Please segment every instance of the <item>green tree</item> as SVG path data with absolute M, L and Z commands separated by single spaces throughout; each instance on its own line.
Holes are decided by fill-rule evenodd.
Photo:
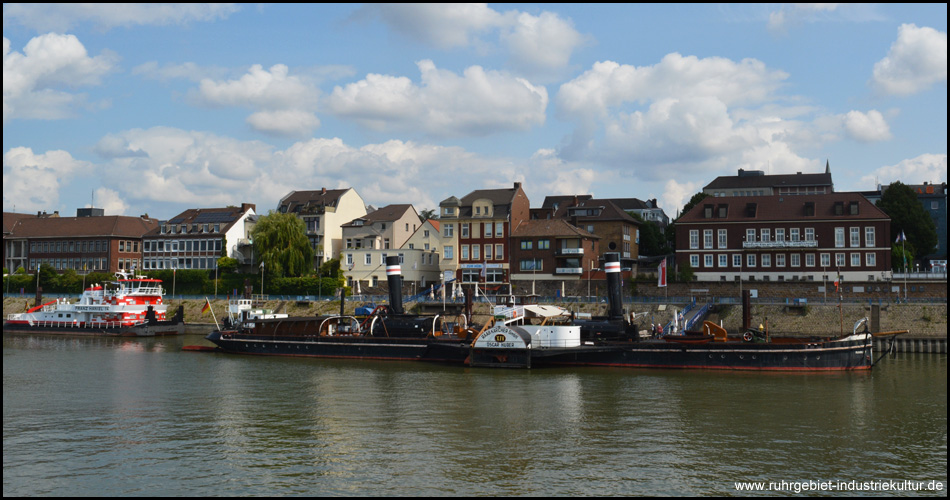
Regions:
M 640 222 L 639 233 L 639 251 L 640 255 L 651 256 L 664 255 L 670 253 L 670 249 L 666 239 L 666 233 L 653 221 L 644 221 L 638 214 L 630 212 L 630 215 Z
M 252 232 L 255 252 L 257 256 L 257 264 L 263 263 L 267 273 L 275 277 L 296 276 L 301 276 L 310 272 L 313 267 L 313 250 L 306 235 L 306 227 L 303 221 L 292 214 L 279 213 L 272 210 L 266 216 L 260 217 Z
M 936 226 L 933 220 L 924 208 L 913 189 L 899 182 L 895 182 L 886 189 L 877 204 L 891 219 L 891 237 L 894 241 L 903 232 L 906 238 L 903 247 L 913 254 L 916 259 L 920 259 L 926 255 L 932 254 L 936 250 L 937 239 Z M 896 246 L 901 247 L 899 242 Z
M 228 257 L 219 257 L 217 260 L 217 266 L 218 270 L 222 273 L 233 273 L 237 271 L 239 264 L 238 260 L 234 258 Z
M 423 223 L 427 220 L 437 218 L 437 214 L 435 209 L 423 209 L 419 214 L 420 219 Z

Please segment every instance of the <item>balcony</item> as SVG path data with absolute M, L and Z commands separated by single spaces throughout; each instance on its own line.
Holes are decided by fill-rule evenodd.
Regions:
M 578 255 L 584 255 L 584 248 L 558 248 L 555 252 L 555 256 Z
M 555 268 L 555 274 L 572 274 L 579 275 L 583 273 L 583 268 Z
M 750 241 L 744 241 L 742 247 L 745 249 L 761 249 L 810 248 L 817 248 L 818 246 L 817 241 L 811 241 Z

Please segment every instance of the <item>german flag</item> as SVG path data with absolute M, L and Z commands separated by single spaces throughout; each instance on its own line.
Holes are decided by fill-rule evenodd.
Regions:
M 202 314 L 207 313 L 211 308 L 210 302 L 206 297 L 206 303 L 203 307 L 201 311 Z

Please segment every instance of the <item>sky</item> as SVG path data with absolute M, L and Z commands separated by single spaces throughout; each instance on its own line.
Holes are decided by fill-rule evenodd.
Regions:
M 520 181 L 533 207 L 540 207 L 546 195 L 590 194 L 598 198 L 655 199 L 671 218 L 710 181 L 746 169 L 778 174 L 823 172 L 829 163 L 836 191 L 868 191 L 897 180 L 909 184 L 947 181 L 947 4 L 371 4 L 3 4 L 3 210 L 24 213 L 46 211 L 72 217 L 82 207 L 104 208 L 106 214 L 171 218 L 184 210 L 255 203 L 259 214 L 276 209 L 280 199 L 295 190 L 354 188 L 369 206 L 411 202 L 418 211 L 438 208 L 439 201 L 480 189 L 507 188 Z

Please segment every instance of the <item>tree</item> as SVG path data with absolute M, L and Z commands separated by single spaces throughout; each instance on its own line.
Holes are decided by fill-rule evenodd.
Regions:
M 665 255 L 671 252 L 664 232 L 654 221 L 644 221 L 638 214 L 630 212 L 630 215 L 635 219 L 641 223 L 639 230 L 639 251 L 640 255 L 651 256 Z
M 257 263 L 263 263 L 267 272 L 273 276 L 279 277 L 288 276 L 300 276 L 308 273 L 312 270 L 313 250 L 306 235 L 306 228 L 304 222 L 292 214 L 279 213 L 272 210 L 265 216 L 260 217 L 252 232 L 255 252 L 257 256 Z
M 217 260 L 217 266 L 218 270 L 222 273 L 233 273 L 237 271 L 239 265 L 239 261 L 237 259 L 229 257 L 219 257 Z
M 936 249 L 937 237 L 936 226 L 933 220 L 924 208 L 913 189 L 899 182 L 896 182 L 887 187 L 877 204 L 891 219 L 891 237 L 894 241 L 903 233 L 907 239 L 903 246 L 918 259 L 933 253 Z
M 423 223 L 427 220 L 437 218 L 437 214 L 435 209 L 423 209 L 419 214 L 420 219 Z

